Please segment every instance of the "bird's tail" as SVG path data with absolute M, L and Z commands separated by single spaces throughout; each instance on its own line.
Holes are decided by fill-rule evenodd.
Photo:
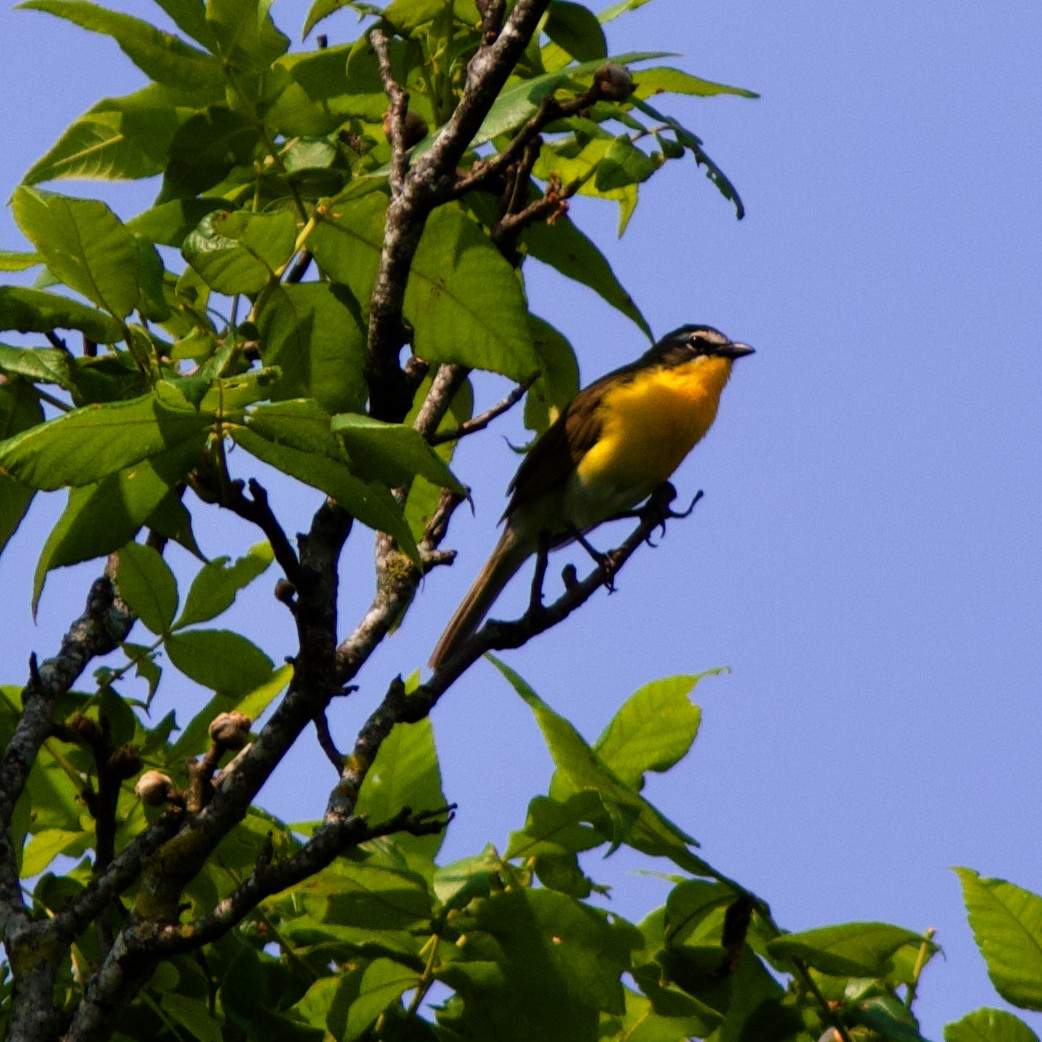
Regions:
M 498 595 L 532 552 L 527 542 L 518 539 L 517 534 L 508 521 L 507 525 L 497 545 L 448 624 L 432 653 L 429 664 L 432 669 L 438 669 L 457 651 L 459 647 L 478 627 Z

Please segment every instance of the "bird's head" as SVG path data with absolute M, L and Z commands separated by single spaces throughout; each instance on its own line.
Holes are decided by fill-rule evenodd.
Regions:
M 652 351 L 659 355 L 664 365 L 677 365 L 696 357 L 719 358 L 733 360 L 755 352 L 753 348 L 743 343 L 735 342 L 715 328 L 703 325 L 688 324 L 680 327 L 667 334 L 656 344 Z

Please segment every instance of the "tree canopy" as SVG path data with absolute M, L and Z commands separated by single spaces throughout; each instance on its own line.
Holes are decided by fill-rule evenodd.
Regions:
M 163 26 L 79 0 L 29 0 L 22 4 L 111 37 L 150 82 L 138 92 L 97 102 L 27 172 L 11 203 L 26 250 L 0 253 L 0 327 L 13 342 L 0 344 L 0 550 L 9 543 L 37 494 L 66 493 L 65 511 L 39 539 L 33 608 L 54 569 L 96 559 L 99 574 L 61 644 L 0 693 L 0 924 L 8 960 L 0 968 L 0 1017 L 11 1040 L 189 1039 L 602 1040 L 921 1040 L 914 1007 L 922 970 L 939 949 L 930 933 L 869 921 L 787 933 L 762 898 L 703 859 L 693 838 L 644 797 L 644 781 L 687 756 L 700 725 L 695 675 L 651 681 L 623 703 L 597 741 L 589 742 L 500 659 L 491 659 L 538 721 L 556 770 L 505 844 L 446 865 L 438 852 L 455 808 L 442 786 L 430 712 L 477 657 L 520 645 L 579 609 L 606 580 L 603 564 L 571 579 L 553 602 L 510 622 L 488 622 L 433 676 L 394 676 L 347 749 L 326 718 L 332 700 L 350 697 L 376 648 L 422 600 L 422 577 L 454 559 L 445 539 L 468 488 L 451 468 L 453 447 L 519 404 L 532 435 L 544 431 L 578 387 L 574 347 L 528 306 L 524 273 L 530 257 L 588 287 L 651 339 L 650 325 L 567 206 L 580 193 L 616 204 L 622 233 L 645 185 L 668 162 L 687 163 L 740 219 L 741 197 L 695 133 L 669 114 L 669 96 L 756 95 L 673 66 L 667 53 L 610 53 L 606 31 L 648 0 L 623 0 L 600 11 L 562 0 L 315 1 L 304 32 L 345 7 L 361 16 L 359 37 L 294 51 L 263 0 L 155 0 Z M 961 869 L 969 918 L 999 994 L 1017 1007 L 1042 1009 L 1042 897 Z M 258 792 L 304 733 L 314 731 L 334 779 L 320 820 L 284 823 L 257 803 Z M 668 868 L 669 898 L 637 924 L 606 908 L 589 860 L 623 847 Z M 252 582 L 271 582 L 296 646 L 288 662 L 217 621 Z M 104 202 L 56 192 L 60 180 L 157 180 L 155 203 L 123 220 Z M 270 474 L 322 494 L 306 532 L 292 537 L 266 493 Z M 947 1029 L 949 1042 L 1035 1038 L 1012 1012 L 978 1010 Z M 209 517 L 239 519 L 258 533 L 249 553 L 204 557 L 193 528 Z M 349 578 L 373 591 L 358 619 L 341 619 L 338 599 L 349 541 L 373 544 L 372 570 Z M 618 568 L 674 513 L 667 491 L 652 500 L 614 556 Z M 499 403 L 476 402 L 472 371 L 497 373 L 517 384 Z M 181 676 L 213 693 L 205 708 L 184 720 L 172 695 Z

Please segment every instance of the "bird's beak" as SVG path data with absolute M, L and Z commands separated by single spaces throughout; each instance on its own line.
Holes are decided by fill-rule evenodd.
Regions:
M 736 359 L 754 353 L 755 349 L 747 344 L 735 342 L 731 342 L 718 350 L 719 355 L 733 359 Z

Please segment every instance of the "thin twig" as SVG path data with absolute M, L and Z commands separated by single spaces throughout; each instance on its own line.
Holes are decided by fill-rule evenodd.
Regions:
M 394 77 L 386 36 L 378 27 L 370 31 L 370 41 L 377 56 L 381 81 L 390 103 L 385 124 L 391 149 L 391 163 L 390 186 L 393 197 L 401 196 L 407 169 L 406 142 L 406 118 L 409 96 Z
M 501 401 L 484 412 L 450 430 L 435 432 L 427 437 L 430 444 L 437 445 L 456 440 L 486 428 L 491 422 L 517 404 L 541 374 L 541 370 L 536 370 L 531 375 L 518 385 Z

